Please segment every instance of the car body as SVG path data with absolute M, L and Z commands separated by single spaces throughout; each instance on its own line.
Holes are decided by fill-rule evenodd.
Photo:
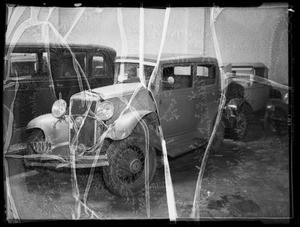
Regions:
M 52 105 L 58 98 L 62 98 L 68 101 L 71 95 L 87 88 L 88 84 L 93 88 L 113 84 L 114 68 L 114 60 L 116 55 L 116 51 L 109 47 L 98 45 L 69 45 L 68 47 L 54 43 L 48 45 L 36 43 L 19 43 L 15 45 L 6 45 L 5 50 L 5 75 L 3 79 L 4 90 L 3 95 L 3 103 L 7 108 L 12 109 L 14 120 L 14 129 L 25 128 L 29 121 L 38 116 L 51 112 Z
M 155 172 L 156 166 L 156 155 L 160 155 L 163 148 L 159 129 L 161 125 L 169 157 L 174 157 L 201 146 L 207 145 L 217 116 L 221 94 L 219 66 L 216 59 L 192 55 L 181 56 L 169 54 L 164 54 L 156 67 L 157 61 L 155 56 L 145 56 L 141 70 L 138 56 L 117 57 L 115 63 L 115 80 L 113 85 L 83 91 L 72 96 L 70 100 L 68 116 L 65 112 L 65 102 L 57 103 L 53 108 L 58 111 L 57 118 L 48 114 L 35 119 L 29 123 L 42 130 L 38 138 L 44 138 L 44 141 L 53 141 L 53 137 L 61 137 L 60 133 L 69 130 L 69 141 L 70 153 L 66 155 L 66 149 L 50 149 L 51 153 L 67 159 L 71 154 L 75 154 L 76 168 L 88 167 L 86 159 L 90 159 L 90 166 L 104 166 L 104 179 L 110 190 L 119 195 L 124 195 L 121 189 L 121 185 L 128 187 L 133 194 L 144 185 L 144 181 L 139 178 L 144 178 L 146 151 L 149 144 L 149 179 L 151 180 Z M 134 182 L 121 182 L 126 176 L 118 177 L 119 173 L 120 158 L 115 157 L 125 155 L 122 159 L 127 161 L 124 167 L 131 174 L 140 177 Z M 220 123 L 212 148 L 217 150 L 223 139 L 222 123 Z M 42 155 L 50 150 L 42 152 L 33 151 Z M 96 163 L 91 157 L 98 157 Z M 63 142 L 56 139 L 55 144 Z M 30 139 L 29 145 L 36 140 Z M 141 71 L 145 77 L 139 77 Z
M 256 80 L 251 81 L 247 80 L 243 81 L 237 79 L 233 77 L 232 79 L 232 83 L 236 83 L 242 86 L 243 86 L 244 92 L 243 97 L 244 95 L 245 100 L 251 105 L 253 111 L 255 112 L 261 110 L 265 108 L 265 105 L 269 98 L 270 94 L 270 89 L 268 85 L 266 84 L 261 83 L 254 81 Z M 237 75 L 247 74 L 257 76 L 263 78 L 268 79 L 268 69 L 264 64 L 259 62 L 254 62 L 256 63 L 246 63 L 232 64 L 232 72 L 236 74 Z
M 251 137 L 251 133 L 255 124 L 255 119 L 254 114 L 263 114 L 267 103 L 270 98 L 274 98 L 275 99 L 280 98 L 280 94 L 274 89 L 267 84 L 268 74 L 268 68 L 262 63 L 256 62 L 254 63 L 240 63 L 232 64 L 232 75 L 229 80 L 229 83 L 226 94 L 226 104 L 225 125 L 228 135 L 239 140 L 249 140 Z
M 264 118 L 264 123 L 265 131 L 270 135 L 277 135 L 281 136 L 284 135 L 288 135 L 289 118 L 289 95 L 288 90 L 285 90 L 284 94 L 282 99 L 274 98 L 269 99 L 266 105 L 266 110 Z

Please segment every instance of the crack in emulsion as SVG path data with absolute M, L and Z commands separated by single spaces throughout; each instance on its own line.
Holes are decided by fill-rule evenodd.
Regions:
M 21 23 L 16 27 L 19 20 L 28 7 L 18 7 L 13 10 L 9 7 L 9 12 L 7 33 L 7 37 L 11 37 L 11 41 L 6 56 L 10 56 L 16 44 L 26 30 L 31 27 L 41 25 L 42 27 L 42 37 L 48 54 L 46 59 L 50 76 L 51 92 L 55 95 L 53 79 L 50 64 L 50 47 L 49 30 L 51 30 L 62 44 L 70 51 L 73 60 L 73 64 L 78 80 L 80 91 L 84 91 L 81 79 L 83 76 L 90 91 L 90 85 L 82 68 L 68 44 L 67 39 L 85 11 L 85 8 L 79 9 L 71 26 L 65 36 L 61 36 L 59 32 L 49 20 L 53 12 L 54 8 L 49 8 L 48 14 L 45 21 L 37 21 L 39 9 L 34 7 L 30 7 L 30 17 Z M 83 122 L 72 138 L 69 131 L 69 140 L 71 172 L 72 194 L 75 200 L 75 213 L 72 212 L 72 219 L 78 219 L 82 216 L 81 211 L 83 206 L 85 214 L 92 218 L 96 218 L 100 219 L 101 215 L 87 205 L 87 199 L 91 186 L 97 162 L 105 139 L 108 133 L 113 129 L 113 125 L 108 125 L 104 131 L 101 137 L 97 139 L 95 147 L 95 154 L 88 180 L 84 191 L 83 196 L 80 195 L 76 171 L 76 152 L 78 145 L 78 138 L 91 107 L 91 101 L 87 103 L 87 110 L 83 116 Z M 146 86 L 144 72 L 143 74 L 144 58 L 144 8 L 140 7 L 140 21 L 139 39 L 139 76 L 141 81 L 128 101 L 122 94 L 119 99 L 127 105 L 122 111 L 115 123 L 116 124 L 128 109 L 141 124 L 145 135 L 145 145 L 146 149 L 145 164 L 145 196 L 147 217 L 150 218 L 149 158 L 149 129 L 146 123 L 139 115 L 137 110 L 131 105 L 138 92 Z M 221 70 L 221 84 L 222 92 L 218 108 L 218 114 L 204 154 L 199 172 L 194 196 L 192 212 L 190 216 L 193 219 L 200 219 L 200 194 L 203 176 L 210 149 L 219 124 L 221 120 L 221 113 L 226 100 L 225 94 L 232 74 Z M 160 124 L 158 128 L 163 154 L 164 171 L 169 217 L 170 221 L 176 221 L 177 215 L 173 186 L 168 159 L 166 142 L 164 138 L 162 126 Z M 166 8 L 164 18 L 164 22 L 156 64 L 151 74 L 147 90 L 154 96 L 150 86 L 155 81 L 166 37 L 171 8 Z M 19 220 L 20 219 L 12 196 L 9 182 L 8 167 L 7 161 L 4 162 L 6 177 L 6 193 L 8 217 Z M 219 66 L 223 65 L 214 24 L 218 16 L 222 9 L 212 7 L 210 13 L 210 28 L 212 32 L 214 46 Z M 239 74 L 234 77 L 243 81 L 253 81 L 264 84 L 289 90 L 290 87 L 277 83 L 271 80 L 248 74 Z M 117 8 L 117 15 L 122 45 L 121 55 L 126 56 L 128 52 L 128 43 L 123 23 L 123 17 L 121 8 Z M 9 109 L 12 114 L 15 100 L 19 88 L 19 84 L 18 80 L 5 84 L 10 78 L 11 62 L 11 58 L 6 58 L 8 68 L 4 83 L 4 90 L 9 88 L 15 86 L 15 94 Z M 10 113 L 4 148 L 4 154 L 8 150 L 13 128 L 13 115 Z M 197 94 L 192 93 L 190 99 L 197 98 Z M 155 98 L 153 101 L 158 112 L 158 107 Z M 121 72 L 124 71 L 124 64 L 121 64 Z M 71 105 L 68 112 L 71 117 Z M 175 118 L 178 117 L 175 110 Z M 49 158 L 54 158 L 50 155 Z
M 253 81 L 257 82 L 261 84 L 270 85 L 274 87 L 290 90 L 290 87 L 273 81 L 269 79 L 263 78 L 255 75 L 249 74 L 243 74 L 235 75 L 229 72 L 224 72 L 221 67 L 221 87 L 222 91 L 219 105 L 217 118 L 207 146 L 204 153 L 199 171 L 194 197 L 193 206 L 192 211 L 190 217 L 193 219 L 200 220 L 200 202 L 201 200 L 200 193 L 202 185 L 203 176 L 208 158 L 211 145 L 215 135 L 218 126 L 221 120 L 221 113 L 226 101 L 226 91 L 228 87 L 230 79 L 233 77 L 238 80 L 243 81 L 253 82 Z M 215 28 L 215 23 L 218 16 L 223 10 L 218 7 L 213 7 L 210 11 L 210 27 L 212 34 L 213 38 L 213 42 L 219 66 L 221 66 L 223 61 L 222 62 L 221 54 Z

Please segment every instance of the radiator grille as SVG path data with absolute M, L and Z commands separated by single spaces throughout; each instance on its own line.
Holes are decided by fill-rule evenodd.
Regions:
M 82 143 L 83 144 L 87 147 L 91 147 L 94 145 L 95 127 L 96 121 L 94 118 L 87 116 L 81 129 L 78 135 L 78 144 Z M 81 100 L 83 99 L 71 99 L 71 116 L 74 120 L 79 116 L 83 116 L 83 114 L 87 111 L 88 107 L 90 104 L 90 102 L 92 102 L 90 110 L 94 113 L 97 101 L 95 100 L 87 102 L 83 101 Z M 74 125 L 70 133 L 71 139 L 72 141 L 75 136 L 75 128 L 74 130 L 75 125 Z

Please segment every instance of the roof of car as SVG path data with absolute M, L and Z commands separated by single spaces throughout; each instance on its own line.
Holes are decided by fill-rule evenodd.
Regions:
M 189 62 L 201 61 L 212 62 L 216 62 L 217 64 L 217 60 L 215 58 L 207 57 L 204 56 L 199 54 L 183 54 L 167 53 L 163 53 L 161 56 L 160 63 L 176 62 L 180 61 Z M 139 61 L 139 55 L 137 54 L 130 54 L 132 55 L 122 56 L 117 56 L 116 58 L 116 62 L 125 61 L 132 61 L 138 63 Z M 150 65 L 154 65 L 157 61 L 158 55 L 150 54 L 145 54 L 144 57 L 144 61 L 147 65 L 148 62 Z
M 266 68 L 266 65 L 261 62 L 239 62 L 237 63 L 224 63 L 224 67 L 225 66 L 229 64 L 233 65 L 231 66 L 234 67 L 249 67 L 262 68 Z
M 112 48 L 107 46 L 102 45 L 88 44 L 68 44 L 71 49 L 100 49 L 104 51 L 110 52 L 114 52 L 116 55 L 116 51 Z M 11 43 L 5 45 L 5 49 L 7 50 L 11 45 L 14 46 L 14 49 L 23 48 L 21 49 L 32 48 L 45 49 L 46 47 L 47 46 L 43 43 Z M 64 44 L 53 43 L 49 43 L 49 46 L 52 48 L 67 48 L 67 46 L 62 45 Z

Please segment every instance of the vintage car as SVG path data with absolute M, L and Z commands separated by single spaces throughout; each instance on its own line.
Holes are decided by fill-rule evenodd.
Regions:
M 164 54 L 156 68 L 156 56 L 145 56 L 141 70 L 138 56 L 117 57 L 115 63 L 115 81 L 113 85 L 83 91 L 72 96 L 69 105 L 62 99 L 57 100 L 52 107 L 52 114 L 43 115 L 34 119 L 27 125 L 27 129 L 31 134 L 28 141 L 29 158 L 31 154 L 32 159 L 25 158 L 28 166 L 69 167 L 83 168 L 103 166 L 103 175 L 105 183 L 112 192 L 121 196 L 139 193 L 145 184 L 146 159 L 149 167 L 149 181 L 151 181 L 156 171 L 157 157 L 162 155 L 162 139 L 159 129 L 161 125 L 169 157 L 174 157 L 199 147 L 207 145 L 216 120 L 221 97 L 220 76 L 220 70 L 216 59 L 205 57 L 188 55 L 182 56 Z M 223 141 L 224 129 L 222 122 L 218 126 L 216 135 L 212 141 L 212 149 L 219 149 Z M 60 158 L 53 159 L 53 155 Z M 71 162 L 72 158 L 76 162 Z
M 284 94 L 282 99 L 275 98 L 269 99 L 266 105 L 266 110 L 264 120 L 264 125 L 266 133 L 270 135 L 276 135 L 280 136 L 284 135 L 288 135 L 289 117 L 289 97 L 288 90 L 285 90 L 285 96 Z
M 18 133 L 25 128 L 29 121 L 38 116 L 44 114 L 51 112 L 52 103 L 60 97 L 67 101 L 70 99 L 71 95 L 89 87 L 93 88 L 113 84 L 114 72 L 114 60 L 116 55 L 116 51 L 108 47 L 97 45 L 71 45 L 68 47 L 57 44 L 49 44 L 49 45 L 34 43 L 19 43 L 15 45 L 12 44 L 5 47 L 5 70 L 3 78 L 3 84 L 4 88 L 3 95 L 3 108 L 10 109 L 13 114 L 14 119 L 13 124 L 15 130 L 13 134 L 15 142 L 12 143 L 22 142 L 26 135 Z M 16 141 L 17 136 L 21 141 Z
M 274 89 L 266 83 L 262 83 L 268 79 L 268 69 L 263 63 L 240 63 L 238 64 L 232 64 L 232 71 L 233 75 L 230 79 L 226 94 L 226 113 L 224 119 L 226 134 L 235 139 L 245 141 L 251 139 L 251 133 L 255 124 L 255 113 L 263 116 L 267 102 L 271 98 L 276 99 L 280 98 L 278 91 Z M 261 82 L 255 81 L 254 75 L 257 77 Z

